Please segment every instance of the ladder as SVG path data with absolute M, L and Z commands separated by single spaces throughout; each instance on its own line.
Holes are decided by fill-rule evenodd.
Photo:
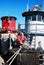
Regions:
M 26 36 L 29 38 L 27 38 L 30 45 L 32 42 L 32 38 L 34 38 L 30 35 Z
M 35 49 L 35 42 L 36 44 L 35 36 L 31 35 L 26 36 L 28 37 L 28 41 L 30 45 L 30 47 L 34 47 Z
M 34 35 L 32 41 L 32 46 L 36 47 L 35 46 L 35 42 L 36 44 L 35 37 Z

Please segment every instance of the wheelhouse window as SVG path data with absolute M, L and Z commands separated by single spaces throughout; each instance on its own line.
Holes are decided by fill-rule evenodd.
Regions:
M 44 18 L 43 21 L 44 23 Z
M 42 21 L 42 15 L 38 15 L 40 14 L 36 15 L 31 15 L 27 17 L 26 18 L 25 20 L 30 22 L 31 21 Z
M 40 15 L 32 15 L 32 21 L 42 21 L 42 16 Z
M 26 17 L 26 21 L 31 21 L 31 16 L 27 16 L 29 17 Z
M 36 15 L 32 15 L 32 21 L 36 21 Z
M 41 21 L 42 20 L 42 16 L 40 15 L 38 15 L 38 21 Z

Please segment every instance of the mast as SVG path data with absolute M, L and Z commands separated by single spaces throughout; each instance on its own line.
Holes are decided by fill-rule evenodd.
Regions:
M 29 9 L 29 0 L 27 2 L 27 12 Z

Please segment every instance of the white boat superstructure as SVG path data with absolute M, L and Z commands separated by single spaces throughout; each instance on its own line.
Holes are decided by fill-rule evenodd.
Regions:
M 22 14 L 25 18 L 25 34 L 27 34 L 27 36 L 30 35 L 30 39 L 29 40 L 31 39 L 30 44 L 32 45 L 30 45 L 33 49 L 33 46 L 36 50 L 39 46 L 44 50 L 44 11 L 39 11 L 39 7 L 41 6 L 37 5 L 37 7 L 35 4 L 33 11 L 30 11 L 30 10 L 27 12 L 25 12 Z

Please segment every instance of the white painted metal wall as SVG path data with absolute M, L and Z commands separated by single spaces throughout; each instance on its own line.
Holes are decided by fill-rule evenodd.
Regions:
M 42 21 L 43 22 L 39 21 L 33 21 L 29 22 L 29 26 L 28 29 L 29 33 L 36 33 L 39 34 L 37 33 L 41 34 L 40 33 L 43 34 L 44 34 L 44 22 Z
M 14 33 L 10 34 L 12 33 L 7 33 L 5 34 L 1 34 L 1 39 L 4 38 L 2 39 L 7 40 L 9 38 L 9 34 L 13 41 L 15 41 L 13 40 L 17 38 L 17 34 L 12 34 Z
M 36 36 L 36 39 L 35 36 L 33 36 L 31 47 L 33 48 L 35 43 L 35 47 L 37 50 L 38 45 L 39 41 L 43 50 L 44 50 L 44 36 Z

